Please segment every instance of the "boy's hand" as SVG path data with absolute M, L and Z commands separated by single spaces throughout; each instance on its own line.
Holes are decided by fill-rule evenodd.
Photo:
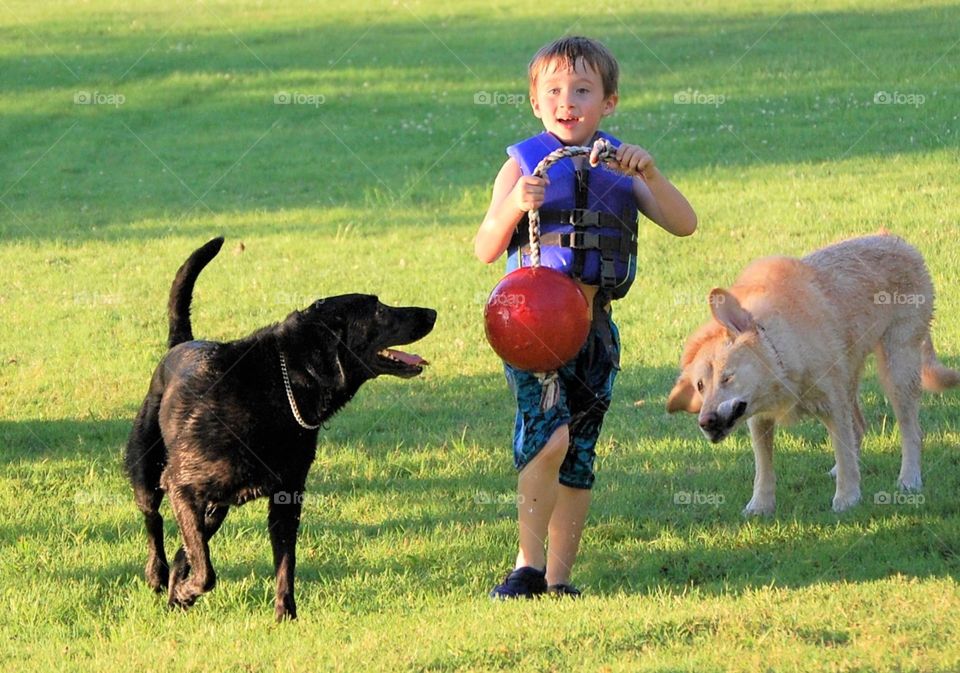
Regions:
M 657 169 L 653 158 L 646 150 L 641 147 L 624 143 L 617 148 L 615 159 L 608 159 L 605 163 L 612 169 L 629 176 L 636 176 L 646 181 L 658 175 Z M 599 163 L 598 155 L 600 147 L 595 145 L 590 156 L 590 163 L 593 167 Z
M 514 204 L 521 210 L 525 212 L 532 210 L 539 209 L 545 199 L 545 190 L 550 181 L 546 178 L 541 178 L 530 176 L 521 176 L 514 187 L 512 196 Z

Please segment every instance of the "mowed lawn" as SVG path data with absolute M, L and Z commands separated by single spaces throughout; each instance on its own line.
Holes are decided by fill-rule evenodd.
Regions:
M 693 417 L 670 417 L 663 411 L 684 339 L 707 316 L 706 295 L 759 255 L 799 255 L 842 238 L 890 229 L 922 250 L 938 291 L 933 337 L 944 362 L 960 368 L 960 207 L 957 194 L 960 75 L 960 6 L 941 1 L 707 2 L 690 9 L 662 0 L 643 3 L 389 2 L 34 2 L 3 0 L 0 11 L 0 671 L 584 670 L 589 671 L 956 671 L 960 666 L 960 392 L 924 397 L 924 491 L 908 498 L 895 493 L 900 434 L 870 367 L 861 392 L 868 429 L 862 456 L 864 502 L 843 516 L 830 512 L 832 457 L 823 427 L 811 421 L 780 432 L 777 450 L 778 512 L 767 520 L 745 520 L 740 513 L 751 492 L 754 458 L 745 432 L 713 447 L 700 436 Z M 600 444 L 594 503 L 574 581 L 586 591 L 584 600 L 491 604 L 486 592 L 510 568 L 516 545 L 511 398 L 482 331 L 482 304 L 503 270 L 474 260 L 471 245 L 506 145 L 539 131 L 526 100 L 525 64 L 537 47 L 566 32 L 603 39 L 622 63 L 621 102 L 606 130 L 647 148 L 700 214 L 700 230 L 690 239 L 675 239 L 648 223 L 641 228 L 638 284 L 614 310 L 624 338 L 624 366 Z M 298 545 L 298 622 L 274 625 L 272 566 L 264 500 L 233 510 L 211 546 L 220 584 L 187 613 L 173 612 L 142 581 L 146 534 L 120 467 L 125 438 L 165 342 L 165 299 L 175 270 L 191 250 L 220 233 L 228 243 L 199 280 L 193 314 L 198 338 L 235 339 L 325 295 L 362 290 L 391 303 L 436 307 L 437 328 L 413 349 L 434 363 L 420 379 L 372 381 L 320 434 Z M 165 504 L 168 553 L 178 544 L 177 529 Z

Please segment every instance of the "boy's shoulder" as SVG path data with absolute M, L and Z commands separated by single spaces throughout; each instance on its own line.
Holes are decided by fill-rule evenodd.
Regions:
M 495 180 L 497 183 L 506 181 L 510 181 L 512 183 L 516 183 L 523 174 L 520 164 L 513 157 L 508 157 L 499 170 Z

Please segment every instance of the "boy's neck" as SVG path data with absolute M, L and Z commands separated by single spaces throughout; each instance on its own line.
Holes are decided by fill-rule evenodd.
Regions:
M 592 145 L 599 137 L 600 130 L 596 129 L 587 141 L 582 145 L 587 146 Z M 565 142 L 560 138 L 551 132 L 545 131 L 554 137 L 562 145 L 566 147 L 575 145 L 569 144 Z

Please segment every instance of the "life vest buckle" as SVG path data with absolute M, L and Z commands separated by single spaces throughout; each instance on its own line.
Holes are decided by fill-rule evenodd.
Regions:
M 601 244 L 600 239 L 600 235 L 596 233 L 583 231 L 577 231 L 560 235 L 559 240 L 560 247 L 565 247 L 582 250 L 592 250 L 599 249 Z

